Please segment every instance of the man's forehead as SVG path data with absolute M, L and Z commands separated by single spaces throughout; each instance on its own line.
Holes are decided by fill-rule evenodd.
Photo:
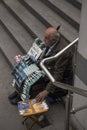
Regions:
M 57 33 L 57 30 L 55 28 L 51 27 L 49 28 L 45 31 L 45 35 L 48 36 L 51 34 L 56 33 Z

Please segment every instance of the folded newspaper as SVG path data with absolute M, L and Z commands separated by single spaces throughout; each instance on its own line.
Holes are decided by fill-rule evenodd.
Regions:
M 18 102 L 18 108 L 19 114 L 24 116 L 28 115 L 32 115 L 44 112 L 48 111 L 49 108 L 46 102 L 47 101 L 40 102 L 36 102 L 36 100 L 34 99 L 31 100 L 23 101 Z

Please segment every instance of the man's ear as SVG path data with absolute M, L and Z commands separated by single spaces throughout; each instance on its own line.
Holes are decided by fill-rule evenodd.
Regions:
M 61 26 L 61 25 L 62 24 L 58 25 L 59 26 L 56 28 L 58 32 Z
M 57 33 L 57 40 L 58 38 L 57 42 L 60 42 L 60 34 L 61 33 Z M 57 30 L 57 32 L 59 32 L 59 30 L 61 26 L 61 25 L 62 24 L 58 25 Z
M 60 42 L 60 33 L 57 33 L 57 42 Z

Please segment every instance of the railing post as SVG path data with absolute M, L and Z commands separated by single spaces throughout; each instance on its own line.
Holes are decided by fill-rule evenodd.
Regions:
M 68 92 L 68 95 L 66 97 L 66 105 L 65 103 L 66 107 L 65 120 L 65 130 L 69 130 L 70 122 L 70 114 L 72 106 L 72 94 L 69 90 Z
M 54 56 L 43 59 L 40 64 L 41 68 L 45 71 L 51 82 L 56 86 L 58 85 L 54 82 L 56 82 L 54 78 L 46 68 L 44 65 L 45 60 L 46 61 L 50 61 L 57 58 L 66 51 L 74 45 L 76 46 L 75 47 L 75 54 L 77 54 L 76 50 L 77 52 L 77 45 L 75 45 L 78 41 L 80 39 L 78 38 L 73 41 L 73 42 L 63 49 L 58 53 Z M 68 94 L 66 100 L 66 114 L 65 118 L 66 116 L 65 123 L 65 130 L 69 130 L 70 117 L 70 113 L 72 105 L 72 98 L 73 100 L 72 96 L 72 92 L 78 93 L 81 94 L 81 90 L 76 89 L 78 88 L 73 89 L 72 86 L 70 89 L 69 86 L 67 86 Z M 75 73 L 75 69 L 76 65 L 75 67 L 76 63 L 76 59 L 74 56 L 74 75 Z M 63 88 L 64 90 L 64 88 L 61 84 L 60 87 L 61 88 Z M 86 97 L 87 95 L 87 94 L 86 94 L 83 92 Z M 66 89 L 66 85 L 65 84 L 65 89 Z M 59 85 L 58 86 L 59 88 Z

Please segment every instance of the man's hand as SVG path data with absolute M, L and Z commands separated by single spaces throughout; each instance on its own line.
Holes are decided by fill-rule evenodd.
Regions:
M 43 101 L 46 96 L 47 96 L 49 92 L 46 90 L 45 90 L 41 92 L 35 97 L 37 98 L 35 98 L 37 102 Z

